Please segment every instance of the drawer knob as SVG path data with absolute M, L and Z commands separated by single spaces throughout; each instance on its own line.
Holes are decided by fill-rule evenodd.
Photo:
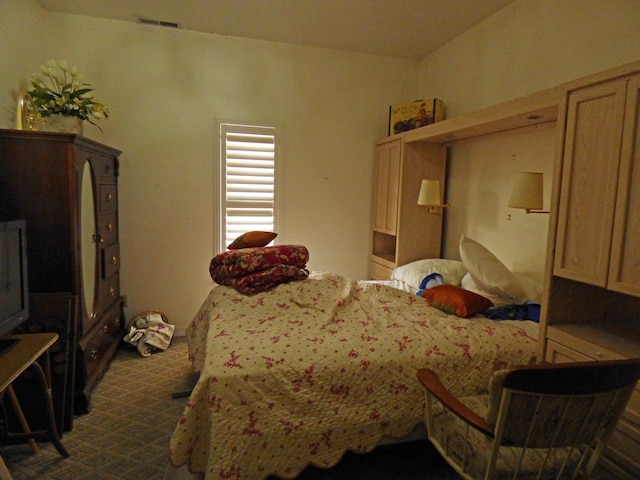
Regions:
M 118 260 L 117 255 L 116 257 L 115 255 L 111 257 L 111 263 L 112 265 L 116 265 L 118 264 Z
M 120 328 L 121 321 L 120 318 L 116 318 L 113 323 L 116 330 L 119 330 Z
M 114 297 L 115 295 L 115 289 L 112 287 L 110 287 L 107 294 L 108 294 L 109 297 Z
M 105 334 L 109 332 L 109 328 L 107 324 L 105 324 L 104 326 L 103 324 L 103 329 L 102 329 Z
M 110 222 L 109 221 L 106 225 L 106 230 L 110 232 L 113 231 L 113 224 Z
M 89 355 L 88 354 L 89 359 L 93 361 L 97 360 L 98 356 L 98 350 L 94 348 L 95 349 L 90 350 Z
M 111 193 L 107 193 L 105 198 L 107 203 L 108 202 L 109 202 L 113 201 L 113 195 Z

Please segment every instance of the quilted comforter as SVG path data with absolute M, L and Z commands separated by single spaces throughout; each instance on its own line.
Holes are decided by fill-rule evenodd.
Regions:
M 174 466 L 187 464 L 191 472 L 203 472 L 206 479 L 258 480 L 273 474 L 283 478 L 295 478 L 308 463 L 328 468 L 337 463 L 346 450 L 364 452 L 372 450 L 383 436 L 403 437 L 423 420 L 424 393 L 415 376 L 419 366 L 434 369 L 454 394 L 461 396 L 477 394 L 485 390 L 493 370 L 531 361 L 536 343 L 519 328 L 482 318 L 462 319 L 429 307 L 423 298 L 385 286 L 350 280 L 333 274 L 313 272 L 306 280 L 282 284 L 269 291 L 248 297 L 227 286 L 214 287 L 187 331 L 192 365 L 201 374 L 171 439 L 169 457 Z

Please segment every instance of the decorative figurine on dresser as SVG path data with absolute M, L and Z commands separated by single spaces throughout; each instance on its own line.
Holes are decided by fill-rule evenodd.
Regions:
M 27 332 L 56 331 L 61 340 L 50 349 L 54 403 L 60 431 L 71 431 L 73 415 L 89 412 L 92 391 L 108 367 L 119 346 L 124 327 L 123 298 L 119 295 L 119 256 L 117 183 L 119 151 L 78 135 L 14 130 L 0 130 L 0 219 L 23 218 L 27 220 L 28 235 L 27 242 L 31 313 L 28 321 L 21 327 Z M 30 409 L 28 397 L 23 400 L 23 408 L 29 422 L 39 423 L 37 408 Z M 24 388 L 30 388 L 26 380 Z

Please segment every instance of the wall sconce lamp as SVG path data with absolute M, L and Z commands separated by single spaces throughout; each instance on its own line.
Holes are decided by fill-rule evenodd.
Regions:
M 549 211 L 543 211 L 543 173 L 537 172 L 518 172 L 516 178 L 508 205 L 509 208 L 516 208 L 525 209 L 526 213 L 549 213 Z
M 428 208 L 428 212 L 434 214 L 438 212 L 438 208 L 446 208 L 450 205 L 441 203 L 440 181 L 436 179 L 422 179 L 417 204 L 429 207 Z

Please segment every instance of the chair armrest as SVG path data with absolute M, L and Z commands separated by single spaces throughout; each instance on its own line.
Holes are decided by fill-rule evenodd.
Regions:
M 419 369 L 417 373 L 418 378 L 425 388 L 431 392 L 445 407 L 471 426 L 482 433 L 493 439 L 494 435 L 492 427 L 480 416 L 455 397 L 442 383 L 436 373 L 429 369 Z

